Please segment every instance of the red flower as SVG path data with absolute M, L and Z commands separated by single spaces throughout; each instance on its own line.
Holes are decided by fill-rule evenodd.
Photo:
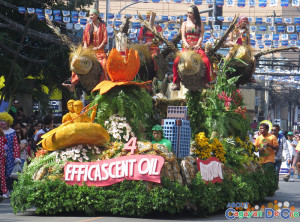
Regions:
M 237 105 L 242 101 L 242 95 L 239 89 L 237 89 L 233 94 L 233 96 L 232 94 L 234 104 Z
M 37 150 L 36 154 L 35 152 L 36 157 L 45 155 L 48 151 L 47 150 L 40 149 L 38 150 Z
M 224 98 L 225 103 L 224 101 L 224 105 L 227 109 L 228 110 L 231 104 L 232 99 L 230 98 L 232 97 L 228 96 L 230 97 L 226 96 Z

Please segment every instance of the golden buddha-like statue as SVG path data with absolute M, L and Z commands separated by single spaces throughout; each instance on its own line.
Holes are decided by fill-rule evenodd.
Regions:
M 75 113 L 73 105 L 73 103 L 76 101 L 72 99 L 71 101 L 70 99 L 67 103 L 67 107 L 69 111 L 68 113 L 64 115 L 62 119 L 62 123 L 64 123 L 68 121 L 71 121 L 74 117 L 75 116 L 74 113 Z
M 73 103 L 74 115 L 71 116 L 73 117 L 71 121 L 72 122 L 93 122 L 95 119 L 96 115 L 97 107 L 94 107 L 90 117 L 89 116 L 85 114 L 81 114 L 81 113 L 83 109 L 83 103 L 79 100 L 77 100 Z

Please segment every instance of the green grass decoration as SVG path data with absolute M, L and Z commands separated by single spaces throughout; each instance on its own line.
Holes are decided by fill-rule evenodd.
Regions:
M 171 181 L 164 177 L 162 181 L 162 186 L 156 184 L 151 190 L 147 190 L 145 183 L 141 181 L 126 181 L 107 187 L 87 187 L 89 186 L 67 185 L 63 180 L 48 180 L 34 181 L 28 172 L 20 175 L 18 183 L 14 183 L 14 191 L 11 197 L 11 203 L 15 213 L 24 211 L 34 206 L 37 208 L 36 213 L 42 215 L 78 214 L 92 216 L 103 214 L 111 214 L 115 215 L 141 217 L 157 213 L 177 214 L 187 211 L 188 209 L 197 215 L 204 216 L 221 211 L 225 211 L 228 202 L 241 202 L 258 203 L 263 200 L 267 196 L 273 195 L 277 188 L 277 176 L 272 169 L 260 169 L 252 173 L 245 171 L 234 174 L 224 175 L 223 183 L 219 183 L 206 185 L 198 172 L 190 187 L 180 185 L 178 182 Z

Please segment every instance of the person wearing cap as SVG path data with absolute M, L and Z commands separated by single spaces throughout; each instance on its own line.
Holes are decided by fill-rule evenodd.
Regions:
M 91 47 L 94 52 L 96 57 L 99 61 L 100 62 L 104 72 L 104 75 L 101 75 L 100 80 L 99 82 L 109 79 L 107 73 L 106 69 L 107 57 L 104 49 L 107 43 L 107 32 L 105 24 L 101 18 L 100 15 L 99 11 L 95 9 L 91 9 L 90 12 L 90 20 L 91 22 L 86 24 L 83 34 L 83 40 L 82 45 L 83 43 L 84 48 Z M 63 82 L 63 86 L 65 86 L 72 91 L 74 90 L 75 86 L 79 81 L 79 79 L 76 73 L 72 72 L 71 83 L 72 84 L 64 84 Z
M 155 59 L 160 51 L 159 46 L 159 41 L 156 41 L 156 39 L 152 32 L 147 28 L 144 26 L 139 30 L 138 39 L 139 43 L 142 44 L 148 45 L 149 49 L 152 59 L 154 67 L 154 73 L 157 73 L 158 67 L 156 62 Z M 148 11 L 146 14 L 146 21 L 150 22 L 151 13 L 153 17 L 156 14 L 151 11 Z M 158 33 L 162 31 L 162 27 L 160 25 L 156 25 L 155 27 Z M 153 72 L 152 73 L 150 70 L 149 75 L 150 73 L 149 80 L 152 80 L 154 76 L 153 77 Z
M 269 131 L 269 125 L 266 123 L 261 123 L 259 127 L 259 129 L 260 135 L 257 137 L 254 145 L 258 148 L 260 157 L 260 165 L 261 163 L 263 167 L 268 167 L 270 166 L 274 168 L 275 156 L 275 151 L 278 150 L 279 146 L 276 136 L 272 135 Z
M 289 179 L 290 177 L 290 170 L 291 170 L 290 168 L 292 165 L 294 158 L 296 154 L 295 149 L 296 145 L 294 141 L 293 140 L 294 136 L 293 131 L 292 133 L 291 131 L 287 133 L 287 138 L 288 138 L 287 142 L 288 146 L 288 150 L 287 152 L 290 158 L 287 158 L 287 165 L 289 169 L 289 171 L 288 175 L 287 175 L 282 179 L 287 182 L 290 180 L 292 183 L 293 179 Z
M 282 162 L 283 152 L 288 153 L 288 145 L 286 139 L 283 135 L 284 134 L 280 134 L 280 127 L 278 124 L 274 124 L 272 130 L 272 134 L 277 137 L 277 139 L 279 146 L 278 150 L 275 151 L 275 164 L 274 162 L 275 169 L 279 180 L 279 174 Z
M 158 143 L 163 145 L 167 147 L 170 152 L 173 152 L 172 148 L 172 144 L 171 141 L 170 141 L 166 139 L 165 138 L 163 134 L 163 129 L 161 125 L 155 125 L 154 127 L 153 125 L 152 131 L 152 135 L 154 140 L 150 142 L 153 144 Z
M 17 114 L 17 109 L 19 104 L 19 100 L 14 100 L 13 103 L 10 108 L 8 113 L 14 118 L 12 119 L 15 119 Z

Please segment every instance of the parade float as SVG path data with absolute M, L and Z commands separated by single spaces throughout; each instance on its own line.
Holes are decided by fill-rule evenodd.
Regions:
M 140 65 L 138 53 L 132 49 L 124 57 L 114 48 L 108 56 L 107 69 L 110 80 L 101 82 L 93 88 L 93 100 L 90 107 L 86 107 L 83 113 L 78 113 L 59 127 L 43 135 L 42 145 L 29 165 L 25 165 L 23 172 L 14 186 L 11 201 L 15 213 L 34 207 L 37 214 L 53 215 L 75 213 L 83 213 L 87 215 L 111 214 L 116 215 L 141 217 L 157 213 L 172 214 L 187 212 L 203 216 L 219 212 L 225 212 L 228 203 L 247 202 L 250 210 L 252 204 L 257 203 L 274 194 L 279 184 L 272 169 L 264 169 L 259 165 L 257 157 L 254 153 L 256 149 L 247 135 L 250 123 L 246 116 L 246 110 L 243 106 L 243 98 L 236 84 L 239 79 L 239 75 L 229 78 L 226 73 L 233 71 L 228 62 L 221 63 L 215 84 L 204 91 L 202 86 L 196 89 L 193 84 L 187 95 L 186 114 L 190 117 L 191 133 L 190 155 L 179 157 L 178 152 L 172 153 L 162 144 L 152 144 L 149 134 L 153 125 L 157 124 L 153 118 L 153 107 L 152 98 L 146 90 L 147 82 L 133 82 Z M 98 107 L 94 124 L 93 117 L 86 116 L 89 110 L 94 109 Z M 201 77 L 200 69 L 196 69 L 197 77 Z M 183 68 L 182 75 L 189 72 Z M 182 121 L 173 121 L 175 126 Z

